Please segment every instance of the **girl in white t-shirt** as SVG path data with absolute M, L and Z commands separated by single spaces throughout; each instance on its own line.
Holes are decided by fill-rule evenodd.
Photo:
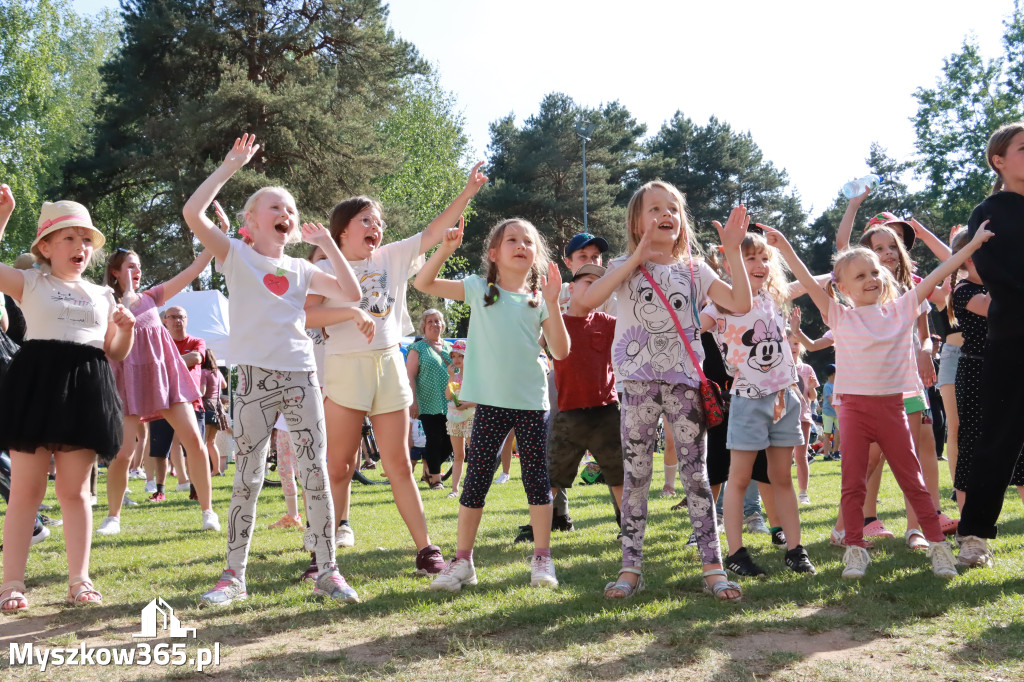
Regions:
M 311 342 L 304 330 L 303 304 L 310 290 L 344 300 L 356 301 L 360 292 L 355 278 L 323 225 L 302 224 L 302 240 L 321 247 L 336 267 L 337 277 L 324 273 L 308 261 L 284 255 L 284 246 L 299 236 L 298 212 L 291 194 L 281 187 L 263 187 L 250 197 L 243 210 L 244 226 L 253 245 L 226 236 L 204 214 L 223 185 L 260 149 L 251 134 L 238 139 L 221 164 L 187 201 L 182 214 L 191 230 L 218 261 L 229 289 L 230 356 L 238 365 L 239 379 L 234 408 L 233 434 L 238 447 L 234 485 L 229 513 L 227 567 L 213 589 L 201 596 L 204 604 L 224 604 L 247 598 L 245 572 L 256 515 L 256 502 L 263 483 L 267 449 L 275 420 L 283 414 L 296 455 L 306 497 L 309 526 L 304 538 L 307 548 L 317 552 L 319 575 L 313 592 L 340 601 L 358 602 L 357 594 L 340 575 L 334 561 L 334 513 L 325 472 L 324 412 Z
M 697 370 L 672 317 L 674 311 L 699 362 L 704 351 L 699 340 L 698 306 L 707 298 L 731 310 L 746 311 L 751 306 L 750 288 L 738 249 L 748 226 L 744 207 L 734 209 L 721 235 L 726 255 L 739 274 L 732 286 L 723 282 L 706 263 L 693 255 L 690 248 L 694 236 L 686 214 L 686 200 L 675 186 L 658 180 L 643 185 L 632 197 L 626 212 L 630 255 L 612 260 L 604 276 L 589 286 L 581 304 L 590 309 L 598 306 L 614 292 L 617 296 L 615 339 L 612 356 L 616 375 L 624 384 L 621 419 L 625 474 L 622 495 L 622 567 L 616 581 L 606 584 L 605 598 L 627 598 L 642 588 L 642 548 L 647 519 L 647 500 L 652 474 L 652 460 L 657 438 L 657 421 L 663 414 L 673 433 L 680 471 L 701 560 L 706 590 L 720 599 L 734 601 L 741 598 L 741 591 L 722 568 L 714 505 L 704 459 L 704 428 Z M 667 307 L 650 281 L 654 280 L 671 307 Z
M 329 296 L 311 295 L 306 302 L 306 320 L 309 327 L 324 327 L 327 333 L 324 386 L 327 421 L 328 471 L 340 528 L 338 538 L 350 546 L 354 543 L 354 531 L 348 522 L 351 481 L 359 466 L 359 449 L 364 418 L 369 416 L 397 508 L 417 547 L 416 572 L 421 575 L 437 574 L 445 565 L 439 547 L 431 543 L 420 495 L 412 471 L 409 449 L 409 408 L 414 398 L 399 345 L 408 318 L 406 296 L 408 278 L 421 267 L 423 254 L 440 242 L 445 229 L 455 225 L 467 204 L 487 180 L 478 163 L 470 172 L 464 191 L 421 232 L 402 240 L 384 244 L 386 227 L 379 202 L 364 196 L 353 197 L 334 206 L 330 221 L 331 235 L 360 282 L 361 298 L 356 306 Z M 325 273 L 334 271 L 331 263 L 320 263 Z M 357 329 L 367 334 L 369 341 L 355 333 Z
M 51 453 L 57 469 L 56 491 L 63 513 L 69 577 L 69 604 L 99 604 L 102 598 L 88 577 L 92 516 L 89 501 L 89 479 L 96 456 L 108 462 L 120 449 L 123 434 L 121 405 L 108 359 L 123 360 L 132 348 L 134 318 L 128 310 L 115 302 L 111 290 L 81 279 L 95 252 L 105 241 L 83 206 L 69 200 L 43 204 L 31 252 L 51 269 L 47 275 L 36 269 L 22 271 L 0 263 L 0 291 L 18 300 L 27 322 L 26 338 L 0 385 L 0 409 L 4 422 L 0 435 L 0 448 L 11 450 L 12 482 L 3 535 L 3 583 L 0 587 L 0 612 L 27 610 L 24 577 L 37 509 L 45 494 Z M 16 203 L 8 185 L 0 185 L 0 238 Z
M 535 538 L 535 550 L 531 565 L 531 587 L 558 586 L 550 551 L 552 498 L 547 466 L 547 436 L 546 413 L 550 405 L 547 389 L 547 362 L 537 344 L 542 333 L 555 359 L 564 359 L 569 353 L 569 340 L 557 301 L 562 282 L 556 262 L 550 261 L 545 244 L 534 225 L 516 217 L 494 225 L 485 241 L 486 279 L 474 274 L 459 280 L 437 279 L 441 267 L 462 242 L 464 221 L 446 233 L 444 241 L 417 276 L 414 285 L 425 293 L 452 300 L 466 301 L 471 310 L 464 378 L 459 392 L 460 398 L 477 404 L 458 516 L 456 556 L 432 582 L 429 589 L 455 591 L 477 582 L 473 558 L 473 549 L 499 450 L 513 428 L 516 433 L 523 479 Z
M 801 433 L 801 404 L 796 367 L 786 335 L 786 323 L 781 310 L 791 296 L 777 250 L 766 245 L 762 226 L 751 227 L 741 245 L 743 263 L 753 296 L 752 307 L 748 313 L 736 314 L 714 304 L 708 305 L 701 313 L 702 330 L 712 330 L 728 372 L 734 378 L 731 393 L 727 446 L 730 450 L 730 468 L 724 503 L 726 534 L 730 552 L 725 565 L 740 576 L 760 577 L 767 573 L 754 562 L 742 541 L 743 500 L 758 450 L 765 450 L 777 517 L 787 540 L 786 564 L 795 572 L 815 574 L 815 569 L 801 543 L 801 531 L 797 500 L 792 484 L 791 468 L 793 448 L 806 442 Z M 727 265 L 727 275 L 735 274 Z
M 870 561 L 861 513 L 867 491 L 868 451 L 872 441 L 882 446 L 894 476 L 917 514 L 929 546 L 933 572 L 939 577 L 950 578 L 957 576 L 955 561 L 943 534 L 914 449 L 906 412 L 901 409 L 904 393 L 915 388 L 919 381 L 910 334 L 918 315 L 919 306 L 941 280 L 953 273 L 991 235 L 983 223 L 971 243 L 932 272 L 916 287 L 900 295 L 896 282 L 875 253 L 864 248 L 846 249 L 837 256 L 833 271 L 833 282 L 826 291 L 810 286 L 811 274 L 782 234 L 774 230 L 767 232 L 768 243 L 778 248 L 798 279 L 809 287 L 809 294 L 834 334 L 836 349 L 836 371 L 835 394 L 841 397 L 840 423 L 843 439 L 841 507 L 846 526 L 843 578 L 862 578 Z M 834 297 L 836 291 L 853 305 L 845 305 Z

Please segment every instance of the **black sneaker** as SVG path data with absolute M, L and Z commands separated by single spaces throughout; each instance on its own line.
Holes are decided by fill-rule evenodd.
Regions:
M 697 542 L 695 533 L 691 532 L 684 546 L 697 546 Z
M 742 547 L 733 554 L 727 557 L 725 563 L 726 567 L 731 571 L 740 576 L 760 578 L 767 575 L 766 571 L 754 563 L 745 547 Z
M 806 551 L 802 545 L 801 545 L 787 551 L 785 557 L 785 561 L 788 567 L 795 572 L 802 573 L 816 574 L 816 570 L 810 560 Z
M 565 532 L 574 531 L 575 529 L 573 525 L 572 520 L 567 514 L 563 515 L 555 514 L 552 518 L 552 525 L 550 529 Z M 531 539 L 532 537 L 532 527 L 531 529 Z
M 786 537 L 781 527 L 772 527 L 770 530 L 772 544 L 777 547 L 784 547 L 787 543 Z
M 43 514 L 38 514 L 38 517 L 41 523 L 45 526 L 58 527 L 63 525 L 63 521 L 60 519 L 55 519 Z
M 524 542 L 533 542 L 534 540 L 532 525 L 528 525 L 520 526 L 520 531 L 513 542 L 514 544 Z

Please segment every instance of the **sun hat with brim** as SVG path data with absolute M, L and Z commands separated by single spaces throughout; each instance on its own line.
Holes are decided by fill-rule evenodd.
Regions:
M 94 227 L 87 209 L 77 202 L 63 200 L 56 202 L 44 202 L 41 209 L 36 236 L 29 250 L 37 256 L 42 256 L 38 249 L 39 242 L 51 234 L 59 230 L 70 227 L 80 227 L 88 229 L 92 234 L 93 248 L 98 249 L 105 244 L 105 238 L 101 232 Z
M 870 229 L 875 226 L 881 225 L 893 228 L 901 236 L 908 253 L 916 241 L 916 235 L 915 231 L 910 223 L 899 218 L 890 212 L 882 212 L 869 220 L 864 230 Z
M 466 354 L 467 346 L 466 340 L 459 340 L 453 341 L 450 353 L 458 353 L 464 355 Z
M 598 277 L 603 277 L 607 269 L 602 266 L 590 263 L 582 265 L 573 273 L 572 281 L 575 281 L 581 277 L 589 275 L 594 275 Z

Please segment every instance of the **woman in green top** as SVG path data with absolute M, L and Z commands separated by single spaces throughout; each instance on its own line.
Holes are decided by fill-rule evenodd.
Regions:
M 452 454 L 451 442 L 446 429 L 448 367 L 451 363 L 451 344 L 440 338 L 445 326 L 443 315 L 439 310 L 431 308 L 422 314 L 420 329 L 423 338 L 410 345 L 406 364 L 415 399 L 410 409 L 411 417 L 420 419 L 426 438 L 426 446 L 424 450 L 424 467 L 431 489 L 443 489 L 441 466 Z

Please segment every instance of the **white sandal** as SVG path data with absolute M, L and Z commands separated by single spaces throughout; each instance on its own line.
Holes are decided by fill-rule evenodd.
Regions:
M 100 592 L 95 589 L 93 584 L 89 578 L 82 576 L 78 576 L 69 581 L 69 593 L 66 599 L 68 604 L 85 606 L 98 605 L 102 604 L 102 596 Z M 98 599 L 85 599 L 90 595 L 95 595 Z
M 742 598 L 742 590 L 737 583 L 728 580 L 728 575 L 726 571 L 722 569 L 709 569 L 702 572 L 703 578 L 714 576 L 721 576 L 726 579 L 714 582 L 710 586 L 704 580 L 704 592 L 713 595 L 717 600 L 731 602 L 739 602 Z M 740 593 L 737 597 L 732 597 L 722 596 L 723 592 L 734 590 Z
M 634 567 L 624 567 L 619 572 L 620 579 L 623 573 L 631 573 L 638 576 L 636 585 L 622 579 L 607 583 L 604 589 L 606 599 L 627 599 L 645 588 L 644 578 L 641 570 Z M 611 596 L 607 594 L 611 590 L 618 590 L 622 592 L 622 596 Z
M 28 609 L 28 602 L 24 592 L 26 588 L 24 582 L 20 581 L 11 581 L 0 586 L 0 597 L 7 593 L 7 596 L 0 599 L 0 612 L 7 613 L 14 613 L 24 611 Z M 9 602 L 16 602 L 24 602 L 24 606 L 16 606 L 13 608 L 5 608 Z

